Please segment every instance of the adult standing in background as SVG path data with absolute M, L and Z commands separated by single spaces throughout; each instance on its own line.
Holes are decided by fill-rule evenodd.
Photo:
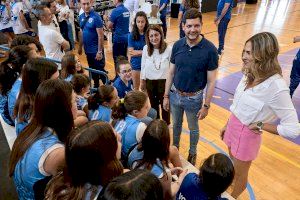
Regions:
M 58 31 L 60 34 L 60 28 L 57 20 L 56 13 L 57 15 L 56 2 L 55 0 L 43 0 L 42 2 L 41 0 L 41 5 L 43 5 L 50 9 L 52 16 L 52 20 L 49 27 L 53 29 L 54 30 Z M 41 26 L 41 22 L 39 19 L 38 24 L 38 30 L 40 29 L 39 27 Z
M 262 131 L 266 131 L 274 134 L 278 134 L 284 137 L 295 138 L 300 135 L 300 126 L 296 111 L 290 97 L 288 88 L 285 81 L 282 76 L 282 71 L 278 61 L 279 46 L 276 37 L 271 33 L 267 32 L 263 32 L 255 35 L 246 41 L 242 54 L 243 66 L 242 71 L 244 75 L 236 88 L 232 105 L 230 107 L 231 115 L 227 123 L 221 131 L 221 136 L 228 147 L 229 153 L 234 163 L 235 173 L 233 190 L 231 194 L 235 199 L 246 189 L 249 171 L 252 161 L 256 159 L 260 148 Z M 277 118 L 281 119 L 278 125 L 273 123 Z
M 14 0 L 11 7 L 12 18 L 13 20 L 13 25 L 12 27 L 15 35 L 25 34 L 30 36 L 35 37 L 36 35 L 36 34 L 29 26 L 24 15 L 24 9 L 22 1 L 18 0 Z
M 118 55 L 119 56 L 123 56 L 127 57 L 127 53 L 128 39 L 130 14 L 127 8 L 125 6 L 124 8 L 123 0 L 113 0 L 113 2 L 116 7 L 112 12 L 109 19 L 108 24 L 108 28 L 112 30 L 112 39 L 113 47 L 112 52 L 113 50 L 113 56 L 115 67 L 115 72 L 117 78 L 116 64 Z
M 183 21 L 183 29 L 186 36 L 175 43 L 173 47 L 170 62 L 170 70 L 166 82 L 164 98 L 164 109 L 168 111 L 170 104 L 173 123 L 173 145 L 179 148 L 180 136 L 182 131 L 183 113 L 186 113 L 188 125 L 190 132 L 190 146 L 188 160 L 191 164 L 195 165 L 197 154 L 197 146 L 199 138 L 199 126 L 198 119 L 201 120 L 207 116 L 212 96 L 214 91 L 218 65 L 218 59 L 217 50 L 214 45 L 201 34 L 202 24 L 202 16 L 198 9 L 192 8 L 186 11 Z M 204 102 L 202 106 L 203 98 L 203 91 L 205 87 L 207 88 Z
M 160 0 L 159 6 L 160 18 L 162 22 L 162 26 L 164 35 L 164 39 L 166 38 L 167 30 L 166 13 L 167 15 L 167 5 L 169 4 L 169 0 Z
M 9 47 L 14 37 L 14 33 L 12 27 L 11 14 L 11 10 L 10 1 L 8 0 L 1 0 L 0 3 L 0 32 L 2 32 L 7 38 Z
M 64 39 L 60 32 L 57 31 L 50 25 L 52 21 L 53 17 L 53 16 L 49 8 L 43 5 L 39 5 L 37 9 L 39 18 L 41 22 L 41 24 L 39 27 L 39 39 L 44 48 L 45 52 L 47 58 L 49 58 L 60 61 L 64 55 L 64 51 L 68 50 L 70 47 L 69 42 Z M 60 70 L 62 65 L 58 65 L 58 69 Z
M 129 31 L 130 32 L 132 31 L 134 18 L 135 18 L 135 14 L 138 12 L 139 6 L 139 0 L 125 0 L 124 5 L 129 11 L 130 13 Z
M 231 18 L 231 13 L 233 5 L 233 0 L 220 0 L 218 1 L 217 10 L 217 15 L 215 19 L 215 23 L 218 28 L 218 37 L 219 41 L 218 54 L 221 55 L 224 49 L 224 45 L 226 32 L 227 30 L 228 24 Z
M 197 0 L 183 0 L 180 6 L 178 17 L 179 26 L 180 34 L 180 38 L 184 37 L 185 36 L 184 32 L 182 28 L 182 22 L 183 16 L 186 10 L 191 9 L 189 8 L 194 8 L 198 9 L 200 8 L 199 1 Z M 200 10 L 199 11 L 200 13 Z
M 89 67 L 101 71 L 106 72 L 104 68 L 105 66 L 104 44 L 104 40 L 103 23 L 100 15 L 92 9 L 92 0 L 80 0 L 81 8 L 85 11 L 79 16 L 79 21 L 82 34 L 78 34 L 82 36 L 79 40 L 78 54 L 82 55 L 82 44 L 84 48 Z M 92 73 L 92 77 L 94 81 L 94 87 L 97 88 L 99 87 L 99 74 Z M 106 78 L 100 75 L 100 77 L 104 85 L 106 82 Z
M 128 35 L 128 52 L 132 69 L 132 75 L 133 85 L 134 89 L 138 90 L 140 86 L 140 80 L 141 62 L 143 50 L 143 48 L 146 44 L 145 39 L 146 30 L 147 30 L 149 25 L 146 13 L 142 12 L 144 11 L 138 11 L 136 15 L 134 21 L 133 28 L 132 32 Z
M 147 45 L 145 45 L 143 49 L 141 69 L 141 89 L 147 91 L 150 101 L 152 108 L 156 109 L 159 119 L 160 117 L 160 106 L 161 108 L 162 118 L 169 126 L 170 122 L 170 113 L 163 109 L 163 100 L 164 96 L 166 79 L 168 75 L 169 71 L 170 60 L 172 48 L 171 45 L 169 45 L 164 41 L 164 37 L 162 29 L 159 25 L 150 25 L 146 33 L 146 39 Z

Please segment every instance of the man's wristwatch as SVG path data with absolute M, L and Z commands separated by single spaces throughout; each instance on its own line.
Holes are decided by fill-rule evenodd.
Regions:
M 208 104 L 203 104 L 203 107 L 207 109 L 207 111 L 210 107 L 210 105 Z
M 260 121 L 256 123 L 256 126 L 260 132 L 261 131 L 264 129 L 262 129 L 264 125 L 264 123 Z

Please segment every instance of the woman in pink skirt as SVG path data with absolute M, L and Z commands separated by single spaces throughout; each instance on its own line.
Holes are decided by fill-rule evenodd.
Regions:
M 236 199 L 245 189 L 247 184 L 248 174 L 252 162 L 257 156 L 261 143 L 261 135 L 263 130 L 274 134 L 278 134 L 284 137 L 293 138 L 297 137 L 300 133 L 300 126 L 295 108 L 292 103 L 288 88 L 282 76 L 282 72 L 277 58 L 279 51 L 278 43 L 276 37 L 271 33 L 263 32 L 255 35 L 246 41 L 242 55 L 243 65 L 242 71 L 244 75 L 241 80 L 236 89 L 232 105 L 230 106 L 231 115 L 227 123 L 221 131 L 221 136 L 228 147 L 230 155 L 233 160 L 235 168 L 235 175 L 233 191 L 231 195 Z M 281 119 L 279 125 L 271 124 L 277 118 Z

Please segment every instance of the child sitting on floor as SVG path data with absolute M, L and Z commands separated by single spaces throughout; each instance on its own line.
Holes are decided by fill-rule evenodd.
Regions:
M 226 155 L 219 153 L 210 156 L 206 159 L 200 169 L 199 175 L 195 173 L 190 173 L 186 175 L 181 185 L 176 197 L 177 200 L 181 200 L 184 199 L 189 200 L 193 199 L 210 200 L 224 200 L 227 198 L 222 198 L 221 195 L 231 184 L 233 180 L 234 176 L 234 167 L 232 162 Z
M 95 94 L 94 94 L 88 98 L 89 120 L 98 120 L 111 123 L 112 119 L 111 117 L 112 113 L 112 109 L 111 108 L 115 106 L 115 104 L 119 101 L 119 97 L 118 97 L 116 88 L 110 85 L 101 85 L 97 90 Z

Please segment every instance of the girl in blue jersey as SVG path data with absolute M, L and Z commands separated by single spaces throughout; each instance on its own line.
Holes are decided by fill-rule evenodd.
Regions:
M 0 113 L 3 119 L 7 124 L 15 126 L 14 125 L 14 121 L 12 120 L 13 112 L 13 108 L 14 104 L 12 102 L 12 108 L 8 108 L 8 97 L 12 91 L 16 95 L 10 95 L 15 97 L 15 100 L 20 87 L 21 79 L 19 78 L 23 65 L 26 63 L 27 59 L 33 55 L 33 51 L 28 46 L 23 45 L 12 48 L 9 52 L 8 58 L 0 64 Z M 15 89 L 11 90 L 13 87 Z
M 139 142 L 140 142 L 146 128 L 146 124 L 145 124 L 140 120 L 147 116 L 147 114 L 150 108 L 150 103 L 147 94 L 137 90 L 128 92 L 124 99 L 120 101 L 118 105 L 114 108 L 113 117 L 116 121 L 115 125 L 115 129 L 122 137 L 122 159 L 126 162 L 128 154 L 133 147 Z
M 41 83 L 37 90 L 35 98 L 31 120 L 27 127 L 21 133 L 16 139 L 11 152 L 9 166 L 9 176 L 13 177 L 17 192 L 20 200 L 27 200 L 34 199 L 33 185 L 38 181 L 48 176 L 55 175 L 65 162 L 65 152 L 63 144 L 67 136 L 74 127 L 74 122 L 73 120 L 76 116 L 77 109 L 75 99 L 75 94 L 72 89 L 72 85 L 62 80 L 56 79 L 54 80 L 50 79 Z
M 143 47 L 146 45 L 145 38 L 146 29 L 147 30 L 149 25 L 148 21 L 147 16 L 143 11 L 138 11 L 140 12 L 137 12 L 135 17 L 132 31 L 128 36 L 128 50 L 130 58 L 130 62 L 133 70 L 132 73 L 132 77 L 134 89 L 139 89 L 140 83 L 140 82 L 141 60 L 143 51 Z
M 130 153 L 128 157 L 128 165 L 130 169 L 138 168 L 145 169 L 150 171 L 159 178 L 163 186 L 165 199 L 175 197 L 177 190 L 178 192 L 179 186 L 186 172 L 183 172 L 178 150 L 175 146 L 170 146 L 170 136 L 168 126 L 165 121 L 161 120 L 155 120 L 150 123 L 145 131 L 141 141 Z M 171 180 L 172 180 L 171 175 L 173 173 L 179 176 L 179 182 L 172 183 Z M 171 163 L 175 168 L 170 167 L 169 163 Z
M 113 86 L 117 89 L 119 98 L 124 98 L 125 96 L 128 92 L 133 90 L 132 73 L 132 69 L 130 64 L 126 57 L 122 56 L 119 56 L 117 62 L 116 70 L 118 74 L 118 78 L 113 82 Z
M 123 173 L 123 167 L 119 160 L 121 155 L 121 144 L 120 137 L 114 133 L 113 129 L 110 124 L 103 122 L 95 121 L 91 121 L 79 129 L 75 129 L 71 132 L 66 141 L 66 166 L 63 172 L 55 176 L 48 184 L 46 195 L 46 200 L 71 199 L 79 199 L 83 200 L 86 199 L 90 200 L 99 198 L 104 191 L 104 189 L 111 180 Z
M 32 115 L 35 96 L 36 91 L 39 85 L 44 81 L 48 79 L 57 79 L 59 75 L 57 65 L 53 62 L 40 58 L 36 58 L 34 59 L 29 59 L 24 66 L 22 70 L 22 82 L 20 92 L 16 101 L 14 108 L 14 115 L 16 130 L 17 135 L 21 134 L 20 133 L 28 124 Z
M 61 78 L 69 82 L 72 78 L 74 75 L 74 74 L 78 73 L 82 74 L 83 73 L 83 69 L 79 59 L 76 55 L 71 52 L 67 52 L 63 57 L 61 61 L 61 68 L 62 66 L 61 74 Z
M 200 169 L 199 175 L 195 173 L 190 173 L 185 176 L 176 197 L 177 200 L 183 200 L 181 199 L 192 200 L 196 199 L 207 200 L 224 200 L 228 198 L 222 198 L 221 195 L 231 184 L 233 180 L 234 176 L 234 167 L 232 161 L 226 155 L 219 153 L 210 156 L 206 159 Z
M 117 103 L 119 99 L 117 91 L 113 86 L 109 85 L 101 85 L 98 89 L 95 94 L 94 94 L 88 98 L 88 104 L 89 114 L 88 116 L 89 120 L 98 120 L 110 123 L 112 120 L 112 107 Z

